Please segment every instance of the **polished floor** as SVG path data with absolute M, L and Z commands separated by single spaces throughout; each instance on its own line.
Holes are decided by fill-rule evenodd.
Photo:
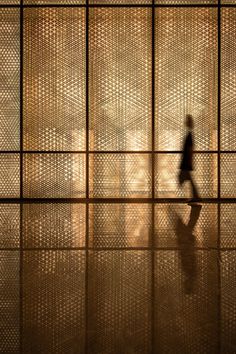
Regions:
M 177 202 L 152 204 L 126 203 L 91 204 L 87 207 L 83 204 L 23 204 L 23 214 L 20 234 L 20 207 L 16 204 L 1 205 L 0 231 L 1 235 L 1 323 L 0 353 L 72 353 L 130 354 L 139 353 L 197 353 L 236 353 L 236 238 L 236 206 L 233 202 L 217 204 L 204 202 L 200 205 L 189 205 Z M 86 211 L 89 217 L 86 225 Z

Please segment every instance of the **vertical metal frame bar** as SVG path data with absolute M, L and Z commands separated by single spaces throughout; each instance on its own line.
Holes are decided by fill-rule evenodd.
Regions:
M 20 243 L 19 274 L 20 287 L 19 302 L 19 308 L 20 312 L 19 316 L 20 316 L 19 320 L 20 330 L 20 353 L 23 353 L 23 67 L 24 63 L 23 52 L 23 45 L 24 33 L 23 35 L 24 27 L 24 17 L 23 0 L 21 0 L 20 3 Z
M 221 234 L 220 230 L 221 220 L 221 203 L 220 205 L 221 191 L 220 167 L 221 159 L 221 138 L 220 140 L 221 135 L 220 131 L 221 121 L 221 0 L 218 0 L 218 21 L 217 25 L 218 33 L 218 87 L 218 108 L 217 112 L 218 116 L 217 115 L 218 121 L 218 131 L 217 129 L 218 135 L 218 151 L 217 155 L 218 159 L 217 164 L 217 173 L 218 193 L 217 197 L 218 201 L 217 209 L 218 221 L 217 255 L 218 287 L 218 352 L 221 353 L 221 295 Z

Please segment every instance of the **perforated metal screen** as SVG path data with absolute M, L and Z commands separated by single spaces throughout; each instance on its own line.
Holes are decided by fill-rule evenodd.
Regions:
M 236 87 L 235 46 L 236 24 L 236 1 L 227 0 L 0 0 L 0 297 L 0 353 L 90 354 L 203 353 L 236 353 L 235 283 L 236 249 L 235 235 L 236 145 L 236 112 L 235 95 Z M 191 206 L 186 203 L 192 192 L 187 186 L 180 187 L 178 177 L 182 146 L 185 133 L 184 121 L 186 113 L 194 116 L 194 176 L 202 201 L 201 206 Z

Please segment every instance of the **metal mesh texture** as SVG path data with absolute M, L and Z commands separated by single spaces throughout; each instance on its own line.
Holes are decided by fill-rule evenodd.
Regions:
M 48 153 L 46 154 L 24 154 L 24 183 L 23 188 L 25 197 L 34 198 L 52 198 L 85 197 L 85 158 L 84 154 L 52 154 Z
M 184 131 L 184 120 L 186 114 L 192 114 L 195 121 L 194 133 L 195 135 L 195 150 L 214 150 L 217 146 L 217 29 L 217 10 L 208 8 L 160 8 L 156 13 L 156 97 L 155 101 L 156 107 L 156 115 L 155 119 L 156 129 L 156 136 L 155 140 L 156 146 L 156 150 L 181 150 Z
M 19 198 L 20 190 L 20 158 L 19 154 L 2 154 L 4 153 L 0 154 L 0 197 L 3 198 Z
M 155 0 L 156 5 L 157 4 L 174 5 L 178 4 L 187 5 L 191 5 L 200 4 L 198 5 L 207 4 L 211 5 L 215 4 L 218 4 L 218 0 Z
M 222 99 L 221 118 L 221 150 L 229 150 L 236 151 L 236 121 L 235 117 L 236 107 L 235 99 L 236 79 L 236 55 L 234 45 L 234 41 L 236 33 L 236 8 L 223 8 L 221 11 L 222 20 L 221 35 L 222 39 L 221 42 L 221 51 L 222 55 L 221 66 L 222 73 L 221 84 L 221 95 Z M 226 2 L 230 4 L 230 1 Z M 236 4 L 235 0 L 234 3 Z
M 43 4 L 50 5 L 55 5 L 53 4 L 64 5 L 85 4 L 86 0 L 23 0 L 25 5 L 29 4 L 40 5 L 45 5 Z
M 217 331 L 217 326 L 218 306 L 216 294 L 217 290 L 217 252 L 209 251 L 194 251 L 193 244 L 189 244 L 180 251 L 157 251 L 155 256 L 155 350 L 159 353 L 216 353 L 218 344 L 216 335 Z
M 151 295 L 150 278 L 150 266 L 151 258 L 148 251 L 95 251 L 90 252 L 89 273 L 89 306 L 89 353 L 138 353 L 142 354 L 150 352 L 151 316 L 150 299 Z
M 221 154 L 221 197 L 235 198 L 236 175 L 236 154 Z
M 24 9 L 24 96 L 25 100 L 24 109 L 24 150 L 69 151 L 85 150 L 85 60 L 85 10 L 80 8 L 46 8 L 36 9 Z
M 236 231 L 236 217 L 235 219 L 236 211 L 236 205 L 234 204 L 222 204 L 220 208 L 221 208 L 220 214 L 221 216 L 221 223 L 220 221 L 221 228 L 220 230 L 221 234 L 221 239 L 220 237 L 221 243 L 221 247 L 224 248 L 236 248 L 235 229 Z
M 0 204 L 0 248 L 14 248 L 19 247 L 20 241 L 20 208 L 19 204 Z
M 23 209 L 23 225 L 24 247 L 37 248 L 62 248 L 85 247 L 85 227 L 86 223 L 85 221 L 86 217 L 85 212 L 86 206 L 83 204 L 74 204 L 52 203 L 50 204 L 24 204 Z
M 25 251 L 23 261 L 23 353 L 84 353 L 85 308 L 85 251 Z
M 19 251 L 2 251 L 1 249 L 0 254 L 0 327 L 1 331 L 0 342 L 0 352 L 5 354 L 19 353 L 20 341 L 20 325 L 19 321 L 20 313 L 20 304 L 19 291 L 20 287 L 19 278 Z
M 120 8 L 112 9 L 96 8 L 98 9 L 90 9 L 90 34 L 89 38 L 90 68 L 91 81 L 90 86 L 90 149 L 103 151 L 110 150 L 116 151 L 129 150 L 151 150 L 151 20 L 151 9 L 124 9 Z
M 19 150 L 20 122 L 19 117 L 20 99 L 19 88 L 20 84 L 19 81 L 20 59 L 20 45 L 19 41 L 20 37 L 19 9 L 2 8 L 0 11 L 0 43 L 1 47 L 0 56 L 0 108 L 0 150 Z
M 95 154 L 90 156 L 90 197 L 117 197 L 115 198 L 124 197 L 150 197 L 151 193 L 151 156 L 147 154 Z
M 147 204 L 91 204 L 89 208 L 89 242 L 91 247 L 99 248 L 100 247 L 104 248 L 135 247 L 149 247 L 149 239 L 151 231 L 151 205 Z
M 178 177 L 180 165 L 180 160 L 181 156 L 178 154 L 156 154 L 155 161 L 155 187 L 156 197 L 191 197 L 191 190 L 189 182 L 187 180 L 181 187 L 179 184 Z M 198 189 L 201 198 L 217 197 L 217 154 L 194 154 L 194 171 L 192 171 L 192 175 Z

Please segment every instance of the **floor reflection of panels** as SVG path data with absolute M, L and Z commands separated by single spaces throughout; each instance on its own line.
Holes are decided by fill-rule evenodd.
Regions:
M 90 253 L 89 270 L 89 353 L 103 354 L 120 353 L 138 353 L 142 354 L 150 352 L 151 330 L 151 254 L 147 251 L 95 251 Z
M 85 251 L 25 251 L 23 262 L 23 353 L 84 353 L 85 327 Z
M 196 251 L 192 250 L 174 251 L 157 251 L 155 257 L 155 348 L 157 353 L 216 353 L 218 344 L 217 333 L 218 324 L 217 321 L 218 310 L 217 295 L 217 252 L 213 251 Z
M 202 206 L 190 206 L 186 204 L 155 204 L 155 247 L 181 247 L 191 245 L 195 247 L 216 247 L 217 241 L 217 204 L 202 204 Z
M 236 251 L 225 251 L 221 253 L 221 314 L 222 336 L 222 353 L 226 354 L 235 353 L 236 351 L 236 300 L 235 276 L 236 262 Z

